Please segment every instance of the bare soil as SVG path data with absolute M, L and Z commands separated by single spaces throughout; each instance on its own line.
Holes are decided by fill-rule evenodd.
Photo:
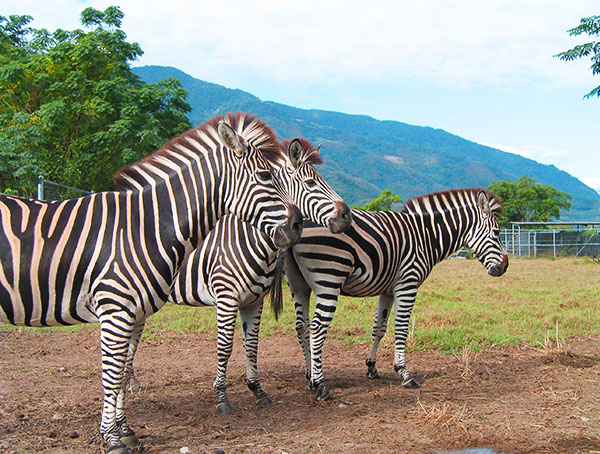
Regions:
M 263 387 L 278 404 L 259 410 L 244 383 L 244 355 L 240 343 L 236 344 L 229 366 L 229 397 L 235 411 L 227 415 L 217 414 L 212 383 L 216 369 L 216 341 L 208 335 L 186 334 L 167 341 L 143 339 L 135 361 L 138 376 L 148 389 L 140 394 L 128 394 L 128 419 L 145 445 L 143 452 L 154 454 L 180 453 L 185 446 L 192 453 L 319 453 L 421 453 L 483 447 L 502 453 L 600 453 L 600 337 L 569 338 L 565 348 L 504 348 L 474 352 L 466 350 L 463 355 L 448 355 L 433 351 L 413 351 L 408 353 L 409 370 L 414 371 L 423 386 L 418 390 L 403 389 L 392 368 L 392 345 L 382 343 L 378 364 L 381 380 L 366 379 L 364 361 L 368 345 L 344 345 L 330 338 L 325 345 L 325 370 L 327 383 L 335 399 L 318 403 L 307 387 L 300 349 L 293 337 L 274 336 L 260 341 L 260 369 Z M 0 453 L 98 453 L 103 449 L 98 431 L 101 408 L 100 364 L 98 333 L 51 333 L 0 329 Z

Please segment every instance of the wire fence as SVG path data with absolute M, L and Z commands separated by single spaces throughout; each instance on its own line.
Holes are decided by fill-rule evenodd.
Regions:
M 92 192 L 85 190 L 61 184 L 47 180 L 40 176 L 37 187 L 37 200 L 63 200 L 71 198 L 81 197 L 87 195 L 92 194 Z
M 93 192 L 54 182 L 46 179 L 40 176 L 34 193 L 31 188 L 28 189 L 19 184 L 19 178 L 6 171 L 0 170 L 0 192 L 6 191 L 6 193 L 23 197 L 50 201 L 81 197 L 87 195 Z
M 517 229 L 505 230 L 501 232 L 503 242 L 508 252 L 514 256 L 523 257 L 544 257 L 579 256 L 600 257 L 600 225 L 588 225 L 581 228 L 557 228 L 535 229 Z

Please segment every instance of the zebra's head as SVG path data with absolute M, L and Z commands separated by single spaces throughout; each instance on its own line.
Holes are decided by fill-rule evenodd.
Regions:
M 320 156 L 320 147 L 314 147 L 307 139 L 295 138 L 290 141 L 283 142 L 284 149 L 287 153 L 287 158 L 280 166 L 278 172 L 292 200 L 300 209 L 303 216 L 318 224 L 329 227 L 331 233 L 341 233 L 350 227 L 352 220 L 351 211 L 344 201 L 331 187 L 313 166 L 322 163 Z
M 466 245 L 484 266 L 486 268 L 489 275 L 496 277 L 503 275 L 507 269 L 509 263 L 507 254 L 500 237 L 500 229 L 497 217 L 498 217 L 501 211 L 502 207 L 498 199 L 492 194 L 484 190 L 480 190 L 476 195 L 477 200 L 473 213 L 475 217 L 473 227 L 466 233 Z
M 290 247 L 299 241 L 302 231 L 302 217 L 298 208 L 293 205 L 284 186 L 272 171 L 273 163 L 285 158 L 285 153 L 272 130 L 263 122 L 251 115 L 239 112 L 217 116 L 171 140 L 160 149 L 143 159 L 118 171 L 114 178 L 115 185 L 120 190 L 161 192 L 160 196 L 155 194 L 155 198 L 170 210 L 177 225 L 176 234 L 182 241 L 200 242 L 224 214 L 232 213 L 270 236 L 278 247 Z
M 223 153 L 230 155 L 225 158 L 234 163 L 223 199 L 225 211 L 232 213 L 266 233 L 273 239 L 276 246 L 280 248 L 289 248 L 299 241 L 302 233 L 303 221 L 301 212 L 292 202 L 280 178 L 274 172 L 266 156 L 281 154 L 280 144 L 273 137 L 269 130 L 267 135 L 256 132 L 267 128 L 262 122 L 250 128 L 250 139 L 243 138 L 243 131 L 248 132 L 248 125 L 243 129 L 242 134 L 235 131 L 228 121 L 223 120 L 218 123 L 218 134 L 223 146 Z

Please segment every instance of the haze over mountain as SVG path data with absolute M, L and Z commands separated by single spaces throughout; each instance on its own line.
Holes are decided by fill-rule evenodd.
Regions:
M 249 93 L 196 79 L 175 68 L 158 66 L 135 67 L 133 71 L 146 82 L 154 83 L 169 77 L 177 77 L 188 92 L 188 101 L 193 110 L 188 116 L 194 126 L 217 114 L 239 110 L 253 113 L 270 125 L 281 139 L 300 136 L 322 145 L 321 152 L 324 164 L 318 168 L 328 181 L 350 205 L 362 204 L 378 196 L 382 190 L 389 188 L 406 200 L 417 195 L 453 188 L 478 186 L 487 187 L 493 180 L 515 180 L 524 175 L 535 178 L 539 183 L 551 185 L 573 196 L 571 210 L 561 215 L 562 220 L 591 221 L 600 219 L 600 195 L 576 178 L 552 165 L 545 165 L 524 157 L 477 144 L 440 129 L 410 125 L 395 121 L 380 121 L 370 117 L 319 110 L 306 110 L 259 99 Z

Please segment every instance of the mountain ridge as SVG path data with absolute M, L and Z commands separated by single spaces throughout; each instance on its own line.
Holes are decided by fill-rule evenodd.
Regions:
M 318 170 L 349 204 L 362 204 L 378 196 L 387 187 L 397 193 L 405 200 L 420 194 L 461 187 L 488 186 L 490 182 L 500 180 L 516 181 L 521 175 L 528 175 L 543 184 L 549 184 L 573 196 L 571 211 L 560 214 L 563 220 L 589 221 L 600 219 L 600 194 L 563 170 L 521 156 L 478 144 L 441 129 L 424 126 L 416 126 L 392 120 L 378 120 L 366 115 L 355 115 L 315 109 L 302 109 L 270 101 L 263 101 L 250 93 L 197 79 L 176 68 L 160 66 L 141 66 L 132 69 L 143 81 L 155 83 L 170 77 L 178 78 L 188 93 L 188 103 L 193 107 L 189 117 L 192 124 L 197 125 L 217 114 L 238 110 L 254 113 L 272 127 L 280 138 L 304 137 L 316 144 L 321 143 L 324 164 Z

